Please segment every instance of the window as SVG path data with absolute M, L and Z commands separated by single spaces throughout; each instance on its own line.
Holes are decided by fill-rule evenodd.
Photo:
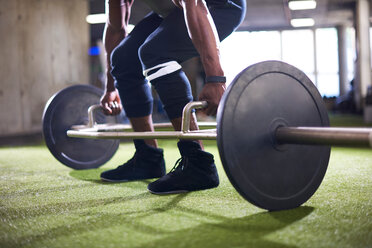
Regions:
M 315 31 L 316 37 L 316 43 L 317 73 L 317 85 L 318 89 L 323 95 L 330 96 L 339 96 L 339 76 L 338 72 L 339 68 L 338 59 L 338 48 L 337 33 L 336 29 L 332 28 L 326 29 L 318 29 Z
M 283 61 L 288 63 L 298 68 L 307 74 L 307 75 L 314 83 L 316 78 L 315 79 L 314 46 L 314 38 L 312 30 L 295 30 L 291 31 L 283 31 L 282 34 L 283 51 L 282 52 Z
M 250 65 L 266 60 L 281 60 L 280 49 L 280 36 L 279 32 L 269 31 L 271 32 L 235 32 L 227 38 L 221 44 L 221 54 L 222 64 L 227 78 L 227 82 L 231 82 L 237 74 Z
M 248 66 L 261 61 L 268 60 L 281 60 L 290 64 L 305 72 L 318 88 L 322 96 L 339 96 L 338 52 L 337 32 L 335 28 L 325 28 L 327 29 L 307 30 L 266 31 L 256 32 L 236 32 L 229 36 L 226 40 L 221 43 L 221 55 L 222 63 L 228 82 L 230 82 L 241 71 Z M 353 29 L 348 30 L 348 54 L 349 68 L 353 68 L 354 48 L 353 37 Z M 351 69 L 349 75 L 350 80 L 354 77 Z

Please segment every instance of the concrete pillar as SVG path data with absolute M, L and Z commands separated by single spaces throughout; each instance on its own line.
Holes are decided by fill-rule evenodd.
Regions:
M 371 68 L 370 42 L 369 33 L 370 24 L 369 17 L 369 13 L 370 5 L 368 0 L 358 0 L 356 6 L 356 24 L 357 46 L 357 60 L 355 82 L 356 80 L 355 90 L 356 94 L 355 95 L 357 108 L 360 110 L 363 109 L 364 99 L 366 95 L 368 86 L 372 85 Z
M 65 1 L 43 0 L 0 0 L 0 33 L 1 37 L 0 58 L 0 137 L 37 133 L 41 132 L 41 120 L 44 106 L 48 99 L 59 90 L 73 84 L 89 84 L 89 58 L 87 53 L 89 46 L 89 27 L 85 20 L 89 10 L 88 0 L 73 0 Z
M 347 27 L 345 26 L 338 26 L 337 28 L 338 42 L 338 52 L 339 72 L 339 84 L 340 94 L 341 96 L 346 94 L 349 89 L 348 74 L 348 67 L 347 46 Z

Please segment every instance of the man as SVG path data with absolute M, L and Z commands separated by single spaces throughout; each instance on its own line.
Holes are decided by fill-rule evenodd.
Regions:
M 209 115 L 215 115 L 220 100 L 225 88 L 225 80 L 224 73 L 221 67 L 219 55 L 219 42 L 235 30 L 244 18 L 245 10 L 245 0 L 176 0 L 146 0 L 153 11 L 137 24 L 129 35 L 127 29 L 133 0 L 107 0 L 108 18 L 104 34 L 104 40 L 108 65 L 106 90 L 101 100 L 101 104 L 106 114 L 113 115 L 119 114 L 121 110 L 121 102 L 135 132 L 153 131 L 152 114 L 152 97 L 148 81 L 155 87 L 170 120 L 175 130 L 181 130 L 182 110 L 187 103 L 193 100 L 189 82 L 180 65 L 184 61 L 196 56 L 200 56 L 206 75 L 206 83 L 198 99 L 208 101 L 208 107 L 203 111 Z M 160 194 L 178 193 L 213 188 L 218 186 L 219 180 L 214 162 L 213 155 L 203 150 L 201 141 L 190 141 L 182 140 L 178 142 L 181 158 L 169 173 L 165 175 L 165 165 L 163 155 L 163 150 L 158 148 L 157 140 L 134 140 L 136 151 L 134 157 L 116 169 L 103 172 L 100 178 L 105 181 L 118 182 L 156 178 L 161 178 L 148 185 L 148 189 L 151 193 Z M 191 131 L 199 129 L 194 115 L 190 124 Z

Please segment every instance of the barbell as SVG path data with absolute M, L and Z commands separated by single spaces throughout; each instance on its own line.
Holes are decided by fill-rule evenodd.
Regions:
M 114 154 L 118 147 L 120 139 L 200 139 L 217 140 L 218 149 L 224 169 L 231 183 L 244 198 L 256 206 L 269 210 L 279 210 L 295 208 L 306 202 L 316 191 L 320 185 L 326 172 L 330 155 L 330 146 L 372 147 L 372 128 L 330 128 L 328 114 L 321 97 L 311 80 L 300 70 L 288 64 L 278 61 L 266 61 L 248 67 L 236 76 L 222 97 L 217 115 L 217 123 L 199 123 L 209 129 L 190 131 L 189 126 L 192 109 L 202 108 L 206 106 L 206 102 L 191 102 L 184 107 L 181 131 L 158 131 L 159 129 L 172 127 L 169 123 L 155 124 L 156 132 L 132 132 L 129 123 L 123 123 L 125 116 L 115 117 L 104 116 L 98 104 L 103 91 L 88 85 L 71 86 L 54 95 L 47 103 L 43 116 L 43 132 L 47 146 L 53 155 L 62 163 L 74 169 L 96 168 L 108 161 Z

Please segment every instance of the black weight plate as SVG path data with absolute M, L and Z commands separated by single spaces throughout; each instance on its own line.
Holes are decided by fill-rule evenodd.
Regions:
M 46 144 L 50 151 L 57 160 L 69 167 L 76 169 L 85 169 L 96 168 L 102 165 L 110 159 L 115 153 L 119 145 L 119 140 L 112 140 L 72 138 L 67 136 L 66 131 L 70 129 L 72 125 L 80 125 L 87 124 L 88 120 L 87 110 L 91 105 L 98 104 L 103 93 L 102 90 L 90 85 L 75 85 L 62 90 L 49 99 L 44 110 L 43 117 L 43 134 Z M 106 116 L 100 111 L 96 111 L 95 117 L 97 123 L 107 123 L 120 122 L 121 117 L 112 117 Z
M 269 210 L 278 210 L 295 208 L 307 201 L 315 192 L 323 180 L 328 164 L 330 153 L 330 147 L 302 145 L 276 145 L 274 136 L 275 130 L 278 126 L 314 126 L 329 126 L 329 119 L 321 97 L 310 79 L 301 71 L 285 63 L 276 61 L 266 61 L 249 67 L 240 73 L 233 81 L 222 98 L 217 117 L 217 139 L 220 156 L 226 173 L 234 187 L 243 197 L 256 206 Z

